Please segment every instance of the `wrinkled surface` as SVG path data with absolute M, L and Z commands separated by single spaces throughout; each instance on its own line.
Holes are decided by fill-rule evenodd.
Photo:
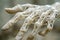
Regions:
M 4 25 L 1 29 L 2 31 L 4 31 L 4 32 L 14 27 L 13 27 L 18 21 L 23 20 L 22 24 L 20 24 L 21 25 L 21 28 L 20 27 L 18 27 L 19 29 L 18 31 L 17 28 L 15 29 L 19 32 L 16 33 L 15 36 L 17 36 L 15 37 L 15 40 L 24 40 L 24 38 L 27 40 L 38 40 L 38 38 L 36 38 L 42 36 L 44 37 L 49 32 L 53 29 L 53 24 L 54 24 L 56 18 L 59 17 L 59 15 L 60 15 L 59 12 L 60 10 L 57 9 L 58 8 L 58 5 L 59 3 L 57 4 L 56 2 L 55 4 L 52 5 L 44 5 L 44 6 L 40 6 L 40 5 L 33 5 L 33 4 L 23 4 L 23 5 L 16 5 L 15 7 L 12 8 L 5 8 L 5 11 L 8 12 L 9 14 L 15 14 L 15 16 Z M 27 36 L 25 34 L 29 34 Z M 25 35 L 26 37 L 24 37 Z M 18 34 L 16 35 L 16 34 Z M 30 28 L 31 28 L 31 29 Z M 30 30 L 30 31 L 29 31 Z M 29 32 L 28 31 L 29 31 Z M 31 31 L 31 32 L 30 32 Z

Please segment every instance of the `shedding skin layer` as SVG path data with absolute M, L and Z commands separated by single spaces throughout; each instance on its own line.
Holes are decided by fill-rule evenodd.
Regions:
M 58 9 L 60 5 L 60 3 L 56 2 L 58 3 L 54 3 L 53 5 L 43 5 L 43 6 L 31 4 L 27 4 L 19 5 L 19 4 L 15 6 L 12 8 L 5 8 L 5 11 L 10 14 L 15 14 L 15 16 L 4 25 L 1 29 L 3 31 L 9 30 L 9 29 L 13 27 L 14 24 L 21 20 L 25 19 L 20 29 L 15 38 L 15 40 L 22 40 L 24 36 L 24 35 L 28 30 L 31 24 L 35 25 L 31 27 L 34 27 L 31 33 L 26 40 L 33 40 L 35 35 L 37 34 L 43 36 L 44 36 L 53 29 L 53 25 L 55 21 L 56 18 L 59 17 L 60 14 L 59 13 L 60 10 Z M 43 26 L 45 25 L 46 29 L 44 29 L 40 31 L 41 28 L 45 28 Z

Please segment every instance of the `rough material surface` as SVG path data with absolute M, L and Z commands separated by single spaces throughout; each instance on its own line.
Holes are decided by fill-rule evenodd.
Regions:
M 33 29 L 30 34 L 27 38 L 26 40 L 34 40 L 34 38 L 37 34 L 38 35 L 44 36 L 53 29 L 53 25 L 57 17 L 59 17 L 60 15 L 59 10 L 60 12 L 59 7 L 60 3 L 55 3 L 52 5 L 43 5 L 39 6 L 41 5 L 28 4 L 19 5 L 19 4 L 12 8 L 5 8 L 5 11 L 9 13 L 10 14 L 15 14 L 15 16 L 4 25 L 1 29 L 3 31 L 9 30 L 9 29 L 13 27 L 14 24 L 21 20 L 25 20 L 24 21 L 20 29 L 15 38 L 15 40 L 22 40 L 24 36 L 24 34 L 28 31 L 29 27 L 33 27 Z M 32 25 L 34 26 L 31 26 Z

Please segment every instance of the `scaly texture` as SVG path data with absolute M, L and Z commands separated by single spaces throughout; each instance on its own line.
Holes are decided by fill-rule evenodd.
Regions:
M 22 26 L 17 34 L 16 38 L 15 38 L 16 40 L 22 40 L 24 36 L 24 34 L 27 32 L 31 24 L 33 24 L 34 25 L 34 27 L 31 33 L 30 36 L 28 36 L 27 40 L 33 40 L 35 35 L 38 34 L 39 35 L 45 36 L 49 32 L 53 29 L 53 24 L 54 24 L 56 18 L 59 17 L 60 14 L 59 13 L 60 10 L 56 8 L 60 8 L 58 7 L 60 5 L 60 3 L 56 3 L 52 5 L 42 5 L 40 6 L 40 5 L 34 5 L 34 4 L 23 4 L 23 5 L 20 5 L 19 4 L 12 8 L 5 8 L 5 11 L 8 12 L 9 14 L 15 14 L 15 16 L 10 20 L 1 29 L 5 31 L 5 30 L 8 30 L 8 29 L 12 28 L 15 23 L 17 23 L 19 21 L 25 19 L 24 23 L 22 24 Z M 41 30 L 42 28 L 45 28 L 43 27 L 44 25 L 46 26 L 46 29 Z M 33 27 L 33 26 L 32 27 Z M 41 31 L 40 30 L 41 30 Z

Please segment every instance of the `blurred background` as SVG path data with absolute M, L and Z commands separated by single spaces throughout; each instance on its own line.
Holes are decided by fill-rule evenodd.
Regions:
M 4 9 L 4 8 L 16 6 L 14 5 L 18 4 L 23 4 L 28 3 L 40 5 L 52 4 L 56 2 L 60 2 L 60 0 L 0 0 L 0 30 L 2 26 L 11 19 L 14 15 L 6 13 Z M 54 30 L 47 35 L 45 37 L 43 40 L 60 40 L 60 19 L 57 19 L 54 25 Z M 1 37 L 0 40 L 2 40 Z

